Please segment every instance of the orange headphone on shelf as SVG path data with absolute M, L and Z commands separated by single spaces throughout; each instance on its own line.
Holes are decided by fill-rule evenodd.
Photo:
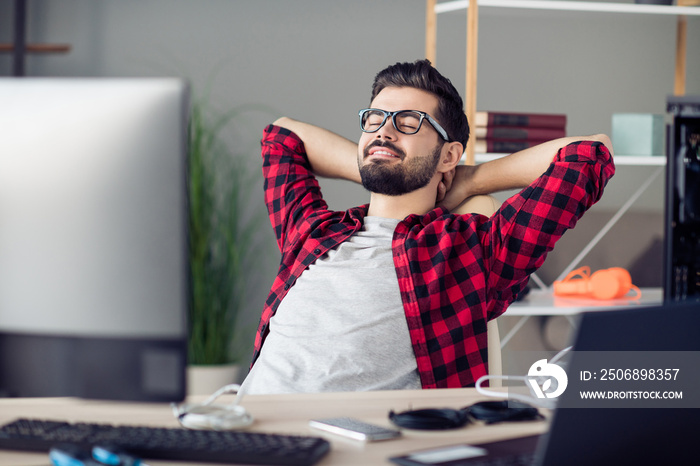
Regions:
M 624 298 L 630 290 L 634 290 L 637 294 L 628 299 L 639 299 L 641 296 L 641 292 L 638 287 L 632 284 L 631 275 L 626 269 L 619 267 L 615 267 L 594 272 L 591 276 L 590 267 L 584 266 L 569 273 L 563 280 L 554 282 L 553 286 L 554 290 L 554 295 L 561 296 L 573 296 L 590 297 L 603 300 Z M 582 278 L 577 279 L 572 279 L 577 275 Z

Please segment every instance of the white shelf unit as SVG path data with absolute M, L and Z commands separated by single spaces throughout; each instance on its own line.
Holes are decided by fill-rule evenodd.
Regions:
M 467 115 L 473 122 L 476 109 L 476 54 L 478 30 L 478 7 L 520 10 L 542 10 L 571 12 L 566 14 L 597 13 L 644 14 L 661 15 L 674 15 L 680 18 L 687 16 L 700 16 L 700 7 L 638 4 L 634 3 L 609 3 L 585 1 L 537 0 L 475 0 L 471 6 L 469 0 L 448 1 L 439 3 L 435 0 L 427 0 L 426 13 L 426 57 L 434 62 L 436 53 L 436 26 L 437 14 L 467 9 L 467 47 L 466 100 L 468 104 Z M 636 189 L 617 210 L 609 221 L 560 275 L 556 280 L 560 280 L 573 270 L 586 255 L 635 203 L 654 181 L 665 172 L 666 156 L 633 156 L 617 154 L 614 161 L 617 166 L 649 167 L 650 173 L 648 177 L 640 182 Z M 679 22 L 679 33 L 677 43 L 676 84 L 681 83 L 684 90 L 685 70 L 685 38 L 680 35 L 681 30 Z M 486 162 L 508 155 L 499 153 L 474 154 L 471 142 L 463 157 L 463 162 L 469 164 Z M 548 287 L 534 275 L 532 276 L 541 288 Z M 679 51 L 683 52 L 683 57 L 679 56 Z
M 478 31 L 478 7 L 520 10 L 539 10 L 571 12 L 567 14 L 609 13 L 632 14 L 673 15 L 678 17 L 678 28 L 676 48 L 675 92 L 682 95 L 685 91 L 685 16 L 700 16 L 700 7 L 655 5 L 628 3 L 607 3 L 587 1 L 527 0 L 477 0 L 471 8 L 469 0 L 448 1 L 439 3 L 435 0 L 427 0 L 426 15 L 426 57 L 434 63 L 436 54 L 436 27 L 438 14 L 462 10 L 467 10 L 467 42 L 466 99 L 468 106 L 466 111 L 469 121 L 473 121 L 476 110 L 476 82 Z M 531 316 L 565 315 L 568 319 L 582 311 L 608 309 L 612 306 L 635 305 L 641 302 L 621 300 L 603 303 L 580 300 L 555 300 L 552 289 L 533 273 L 532 278 L 540 289 L 535 289 L 521 302 L 512 304 L 504 315 L 520 317 L 519 322 L 501 339 L 501 347 L 505 346 Z M 638 166 L 649 167 L 650 175 L 640 183 L 635 191 L 614 214 L 605 225 L 587 244 L 555 280 L 561 280 L 579 265 L 581 261 L 599 242 L 631 207 L 656 179 L 664 174 L 666 163 L 666 156 L 632 156 L 617 154 L 614 159 L 616 166 Z M 508 155 L 500 153 L 474 154 L 473 143 L 469 143 L 462 161 L 469 164 L 486 162 Z M 643 289 L 644 304 L 659 304 L 663 299 L 661 289 Z
M 478 23 L 479 8 L 510 9 L 515 11 L 530 10 L 570 12 L 570 14 L 593 13 L 603 13 L 636 14 L 676 16 L 678 20 L 676 48 L 675 93 L 679 95 L 685 94 L 686 16 L 700 16 L 700 6 L 657 5 L 628 3 L 615 3 L 588 1 L 534 0 L 471 0 L 458 0 L 442 2 L 435 0 L 426 0 L 426 57 L 434 63 L 437 49 L 437 14 L 465 10 L 467 14 L 466 37 L 467 50 L 466 69 L 466 89 L 465 98 L 467 105 L 466 113 L 470 121 L 474 121 L 476 110 L 476 79 L 477 71 Z M 471 141 L 465 151 L 467 163 L 475 163 L 474 145 Z M 656 162 L 635 158 L 634 162 L 629 159 L 623 164 L 655 165 Z M 498 154 L 487 154 L 481 158 L 498 157 Z M 677 0 L 682 4 L 685 0 Z

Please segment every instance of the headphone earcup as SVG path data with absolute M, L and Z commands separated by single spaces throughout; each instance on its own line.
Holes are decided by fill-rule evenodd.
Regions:
M 621 285 L 616 273 L 611 273 L 606 270 L 600 270 L 591 275 L 589 282 L 589 289 L 594 298 L 606 300 L 615 298 L 620 291 Z
M 626 269 L 619 267 L 614 267 L 606 270 L 610 271 L 608 272 L 614 273 L 617 277 L 620 287 L 619 291 L 614 298 L 620 298 L 624 296 L 629 292 L 632 287 L 632 281 L 630 273 Z

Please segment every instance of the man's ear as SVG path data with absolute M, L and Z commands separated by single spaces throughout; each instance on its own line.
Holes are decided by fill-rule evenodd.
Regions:
M 443 173 L 449 171 L 458 165 L 460 161 L 464 151 L 462 144 L 458 142 L 449 142 L 444 144 L 441 151 L 441 155 L 437 171 Z

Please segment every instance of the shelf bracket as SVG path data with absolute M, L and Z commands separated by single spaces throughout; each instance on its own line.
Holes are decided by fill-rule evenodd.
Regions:
M 562 280 L 572 271 L 578 266 L 580 262 L 608 232 L 629 209 L 648 188 L 655 179 L 664 171 L 664 167 L 659 167 L 635 192 L 620 208 L 606 224 L 594 237 L 588 244 L 559 276 L 556 281 Z

